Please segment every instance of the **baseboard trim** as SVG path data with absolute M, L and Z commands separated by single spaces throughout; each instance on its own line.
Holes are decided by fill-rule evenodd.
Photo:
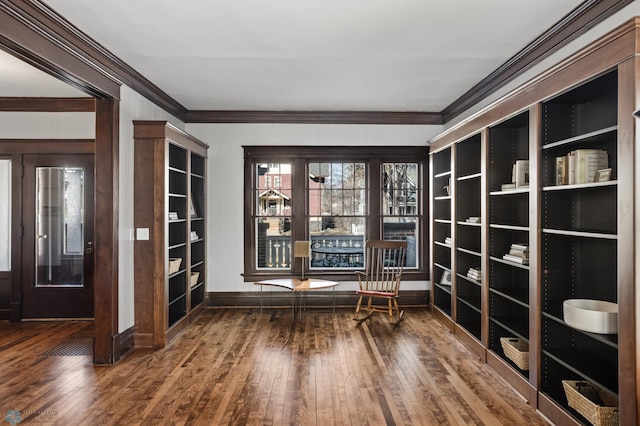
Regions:
M 120 360 L 124 356 L 130 352 L 134 347 L 135 326 L 133 326 L 128 329 L 116 335 L 113 339 L 113 343 L 114 363 Z
M 205 302 L 207 307 L 226 307 L 224 308 L 236 307 L 240 308 L 247 307 L 252 307 L 291 308 L 292 296 L 291 292 L 277 291 L 264 291 L 262 292 L 207 292 L 205 296 Z M 357 302 L 357 297 L 354 291 L 313 291 L 307 292 L 306 307 L 329 307 L 333 306 L 335 296 L 335 307 L 353 307 Z M 411 290 L 400 292 L 398 302 L 401 306 L 414 307 L 423 307 L 428 306 L 429 296 L 429 290 Z

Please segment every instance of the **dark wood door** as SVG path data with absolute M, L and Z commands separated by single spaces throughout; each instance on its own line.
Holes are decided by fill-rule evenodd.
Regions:
M 22 292 L 22 319 L 63 318 L 93 318 L 94 312 L 93 285 L 94 155 L 24 155 L 23 197 Z

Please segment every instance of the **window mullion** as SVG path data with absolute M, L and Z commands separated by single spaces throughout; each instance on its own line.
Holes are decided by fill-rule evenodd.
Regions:
M 367 239 L 381 239 L 381 229 L 382 225 L 381 208 L 381 187 L 382 183 L 381 168 L 381 160 L 377 159 L 372 159 L 369 163 L 368 172 L 369 174 L 368 179 L 369 191 L 368 189 L 369 198 L 368 202 L 369 216 L 367 220 Z

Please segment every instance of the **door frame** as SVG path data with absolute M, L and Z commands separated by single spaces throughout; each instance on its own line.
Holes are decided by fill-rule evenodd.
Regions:
M 75 87 L 93 97 L 96 122 L 95 127 L 95 182 L 96 188 L 94 220 L 97 225 L 95 230 L 94 309 L 95 327 L 94 364 L 113 364 L 134 344 L 132 338 L 122 342 L 118 332 L 118 289 L 119 163 L 119 139 L 120 87 L 122 83 L 114 78 L 102 60 L 91 56 L 103 51 L 91 40 L 84 37 L 64 21 L 57 19 L 55 13 L 35 2 L 17 2 L 13 1 L 3 3 L 0 9 L 0 48 L 18 57 L 37 68 Z M 39 106 L 38 99 L 32 99 L 32 105 Z
M 89 319 L 94 320 L 94 290 L 93 245 L 95 224 L 94 215 L 95 200 L 94 169 L 95 154 L 59 153 L 45 152 L 47 153 L 26 154 L 22 155 L 22 187 L 20 200 L 23 214 L 20 222 L 22 231 L 21 245 L 22 249 L 20 262 L 22 270 L 20 311 L 22 319 L 57 318 L 62 320 Z M 37 208 L 39 196 L 37 190 L 38 175 L 37 171 L 39 167 L 56 168 L 69 166 L 83 169 L 84 187 L 82 191 L 84 217 L 81 246 L 83 279 L 81 287 L 55 287 L 33 285 L 39 280 L 36 272 L 38 240 L 35 236 L 41 231 L 37 224 L 37 216 L 41 213 Z M 41 144 L 45 151 L 50 151 L 45 144 Z M 89 243 L 91 247 L 91 253 L 86 252 Z

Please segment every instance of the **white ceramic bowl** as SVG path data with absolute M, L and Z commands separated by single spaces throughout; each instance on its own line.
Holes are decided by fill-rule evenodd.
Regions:
M 615 303 L 597 300 L 585 299 L 568 299 L 563 302 L 563 309 L 564 321 L 571 327 L 584 331 L 601 334 L 616 334 L 618 331 L 618 305 Z

